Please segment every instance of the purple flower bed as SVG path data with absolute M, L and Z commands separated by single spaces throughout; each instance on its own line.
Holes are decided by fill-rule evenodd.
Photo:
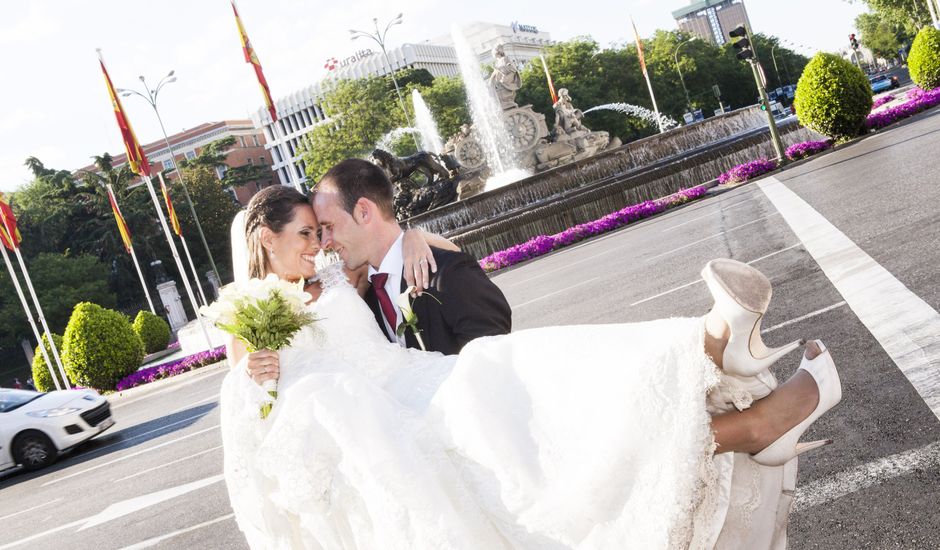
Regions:
M 896 106 L 887 108 L 880 112 L 870 114 L 866 120 L 866 124 L 867 128 L 874 130 L 880 129 L 890 125 L 900 120 L 907 118 L 932 107 L 940 105 L 940 87 L 930 91 L 925 91 L 919 88 L 914 88 L 908 93 L 906 102 Z
M 761 175 L 774 170 L 777 168 L 777 161 L 771 160 L 761 158 L 741 164 L 722 174 L 718 178 L 719 184 L 725 184 L 742 183 Z
M 874 99 L 873 104 L 872 110 L 876 109 L 896 99 L 894 95 L 890 94 L 886 94 L 878 97 Z
M 136 371 L 119 381 L 116 386 L 116 391 L 122 391 L 133 387 L 176 375 L 220 361 L 226 357 L 225 347 L 221 346 L 213 349 L 191 355 L 178 360 Z
M 791 160 L 796 160 L 806 158 L 813 155 L 831 148 L 832 146 L 832 141 L 825 140 L 823 141 L 807 141 L 794 144 L 787 148 L 785 153 L 787 158 Z
M 629 206 L 596 220 L 577 225 L 556 234 L 548 236 L 544 235 L 537 236 L 524 243 L 494 253 L 479 261 L 479 265 L 487 272 L 498 270 L 545 254 L 553 250 L 561 248 L 580 241 L 592 236 L 607 232 L 635 221 L 646 218 L 678 205 L 703 196 L 707 190 L 703 185 L 683 190 L 670 196 Z

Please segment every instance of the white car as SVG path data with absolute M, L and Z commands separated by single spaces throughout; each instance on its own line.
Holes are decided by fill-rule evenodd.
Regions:
M 28 471 L 51 465 L 61 453 L 101 433 L 114 425 L 108 401 L 94 390 L 67 390 L 44 393 L 34 391 L 0 388 L 0 470 L 20 465 Z

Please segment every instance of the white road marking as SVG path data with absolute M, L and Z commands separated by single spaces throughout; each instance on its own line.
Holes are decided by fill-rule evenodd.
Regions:
M 716 214 L 725 212 L 741 205 L 755 200 L 754 196 L 736 203 L 730 206 L 722 208 L 717 212 L 715 212 L 701 216 L 696 217 L 661 231 L 668 232 L 693 222 L 706 218 L 713 218 Z M 716 205 L 721 205 L 721 203 L 716 203 Z M 713 206 L 712 204 L 707 206 Z
M 799 317 L 795 318 L 761 330 L 761 334 L 765 334 L 797 323 L 808 319 L 828 312 L 846 305 L 844 300 L 826 307 L 820 309 Z
M 38 533 L 22 539 L 4 544 L 0 546 L 0 550 L 3 550 L 24 544 L 57 532 L 77 526 L 83 523 L 86 520 L 78 520 Z
M 0 521 L 15 517 L 15 516 L 29 512 L 46 506 L 62 500 L 62 496 L 51 501 L 23 510 L 10 514 L 0 517 Z
M 81 455 L 84 459 L 103 450 L 123 444 L 156 432 L 161 431 L 173 426 L 200 418 L 208 414 L 209 411 L 185 418 L 157 428 L 152 429 L 147 431 L 95 449 Z
M 700 277 L 699 279 L 650 297 L 638 301 L 630 304 L 631 307 L 653 300 L 672 293 L 694 285 L 700 283 L 704 282 Z M 760 257 L 745 263 L 749 264 L 749 265 L 771 257 L 786 251 L 797 247 L 801 245 L 801 243 L 795 244 Z
M 59 478 L 51 480 L 41 485 L 42 488 L 77 476 L 86 473 L 129 459 L 184 440 L 219 428 L 219 423 L 208 428 L 194 432 L 166 442 L 114 459 Z
M 514 309 L 522 307 L 547 298 L 573 289 L 577 287 L 582 286 L 597 280 L 601 277 L 596 277 L 589 279 L 554 292 L 549 293 L 519 304 L 510 306 Z
M 125 477 L 114 480 L 114 483 L 118 483 L 138 476 L 143 475 L 161 468 L 168 466 L 194 458 L 222 448 L 222 444 L 209 449 L 175 460 L 150 468 L 140 471 Z
M 136 550 L 151 547 L 173 537 L 203 528 L 235 517 L 233 513 L 186 528 L 182 529 L 143 541 L 123 548 L 122 550 Z
M 940 442 L 934 442 L 924 447 L 881 458 L 848 470 L 808 483 L 797 489 L 797 493 L 794 501 L 793 512 L 797 512 L 832 501 L 850 494 L 876 485 L 919 469 L 925 469 L 940 466 Z
M 220 393 L 217 392 L 212 395 L 208 397 L 192 403 L 183 406 L 173 410 L 168 413 L 168 415 L 174 414 L 197 406 L 211 401 L 216 400 L 220 397 Z
M 856 315 L 876 339 L 924 400 L 936 417 L 940 418 L 940 320 L 940 314 L 910 290 L 801 198 L 773 176 L 758 182 L 761 188 Z
M 718 233 L 686 244 L 682 246 L 646 259 L 647 263 L 657 259 L 691 247 L 712 239 L 719 237 L 728 233 L 742 228 L 780 214 L 776 213 L 772 213 L 743 224 L 729 228 Z

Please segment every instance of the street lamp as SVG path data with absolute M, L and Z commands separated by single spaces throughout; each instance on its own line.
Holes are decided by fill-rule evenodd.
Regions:
M 379 46 L 382 52 L 395 88 L 401 107 L 404 113 L 409 126 L 415 127 L 407 110 L 389 58 L 387 52 L 385 45 L 385 40 L 387 33 L 391 27 L 402 23 L 402 14 L 400 13 L 386 25 L 384 31 L 379 31 L 378 18 L 373 18 L 373 22 L 375 27 L 375 33 L 352 29 L 349 32 L 353 41 L 359 38 L 369 38 L 376 42 Z M 420 151 L 420 146 L 416 137 L 412 135 L 416 146 Z
M 156 115 L 163 134 L 165 144 L 169 152 L 172 164 L 177 173 L 188 205 L 213 271 L 218 281 L 221 280 L 212 255 L 206 240 L 198 217 L 195 210 L 182 173 L 177 164 L 174 151 L 168 140 L 168 137 L 157 106 L 157 100 L 159 92 L 164 85 L 177 81 L 172 69 L 167 75 L 162 78 L 153 89 L 148 86 L 144 76 L 138 76 L 142 83 L 146 94 L 130 89 L 119 88 L 115 90 L 123 97 L 128 97 L 135 94 L 147 101 L 153 109 Z
M 678 55 L 680 48 L 684 45 L 692 41 L 697 40 L 697 37 L 692 37 L 680 43 L 676 48 L 674 54 L 675 62 L 676 66 L 679 76 L 680 80 L 686 99 L 687 110 L 691 113 L 691 105 L 690 96 L 688 90 L 684 81 L 684 78 L 679 64 Z

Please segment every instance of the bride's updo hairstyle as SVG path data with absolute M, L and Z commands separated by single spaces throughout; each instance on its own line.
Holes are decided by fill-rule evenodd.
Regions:
M 292 187 L 281 185 L 273 185 L 262 190 L 253 196 L 248 205 L 245 218 L 249 274 L 249 278 L 264 278 L 270 271 L 267 254 L 261 242 L 261 228 L 266 227 L 275 233 L 283 231 L 285 225 L 291 222 L 294 217 L 294 211 L 297 206 L 309 206 L 308 198 Z

